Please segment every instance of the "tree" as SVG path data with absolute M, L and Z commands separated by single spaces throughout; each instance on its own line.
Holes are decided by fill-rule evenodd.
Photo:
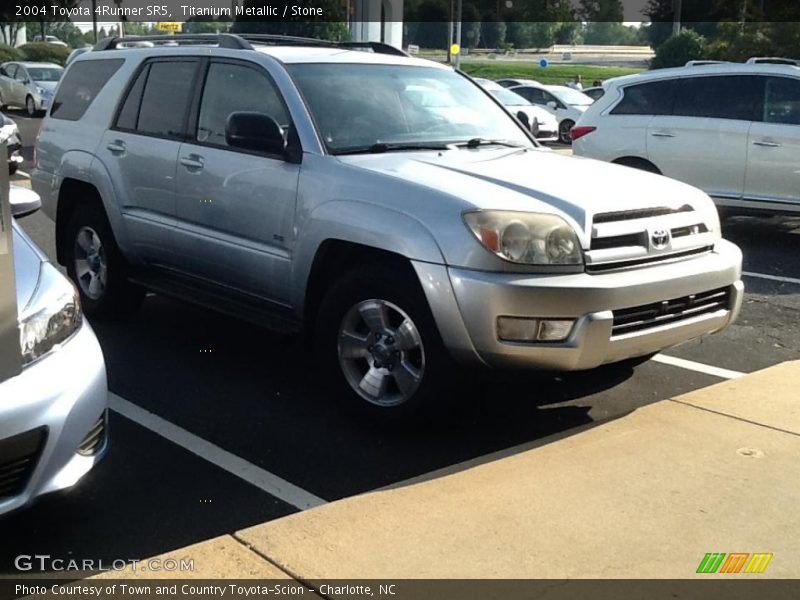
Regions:
M 506 39 L 507 27 L 505 22 L 494 20 L 494 15 L 490 13 L 484 14 L 481 30 L 481 38 L 485 47 L 499 49 L 504 47 L 506 43 Z
M 239 33 L 264 33 L 280 35 L 289 35 L 331 40 L 349 40 L 349 30 L 346 24 L 346 8 L 337 0 L 307 0 L 302 4 L 303 8 L 320 8 L 326 20 L 320 20 L 308 21 L 306 17 L 283 18 L 283 4 L 290 8 L 297 4 L 288 0 L 282 3 L 268 0 L 244 0 L 242 6 L 246 8 L 255 9 L 277 8 L 278 16 L 273 17 L 263 16 L 241 16 L 236 18 L 230 32 Z
M 613 22 L 600 21 L 587 23 L 584 30 L 584 43 L 595 45 L 634 45 L 639 43 L 639 33 L 637 28 L 633 27 L 627 27 L 621 23 Z
M 689 61 L 703 58 L 705 53 L 704 42 L 704 38 L 694 31 L 690 30 L 686 30 L 671 38 L 659 46 L 653 59 L 651 65 L 653 69 L 682 66 Z
M 580 15 L 583 20 L 589 22 L 615 22 L 622 23 L 623 19 L 623 6 L 621 0 L 580 0 Z

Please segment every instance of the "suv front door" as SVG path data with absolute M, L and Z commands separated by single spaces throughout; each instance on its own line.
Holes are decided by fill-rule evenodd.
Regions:
M 744 199 L 786 202 L 800 206 L 800 79 L 787 77 L 771 76 L 766 79 L 763 117 L 752 124 L 749 137 L 747 168 Z
M 288 133 L 292 125 L 289 113 L 273 80 L 261 66 L 249 62 L 219 59 L 208 62 L 195 123 L 190 127 L 193 139 L 181 145 L 178 159 L 176 248 L 181 255 L 186 273 L 238 291 L 284 304 L 288 303 L 292 233 L 300 165 L 289 162 L 281 155 L 269 155 L 228 146 L 224 128 L 229 115 L 234 112 L 257 112 L 269 115 Z

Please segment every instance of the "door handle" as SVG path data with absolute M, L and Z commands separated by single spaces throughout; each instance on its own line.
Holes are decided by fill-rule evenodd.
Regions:
M 204 161 L 202 157 L 196 154 L 190 154 L 189 156 L 185 156 L 180 158 L 180 163 L 190 171 L 195 171 L 202 170 L 204 166 Z
M 654 132 L 650 134 L 655 137 L 672 138 L 676 137 L 674 136 L 676 135 L 667 132 Z
M 115 140 L 107 145 L 107 148 L 112 154 L 119 155 L 123 154 L 126 150 L 126 144 L 121 140 Z
M 779 147 L 782 145 L 779 143 L 763 140 L 759 140 L 761 141 L 754 141 L 753 144 L 758 146 L 767 147 Z

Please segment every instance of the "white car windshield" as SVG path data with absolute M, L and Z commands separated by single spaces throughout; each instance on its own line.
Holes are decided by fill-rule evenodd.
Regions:
M 57 82 L 63 73 L 63 69 L 59 67 L 28 67 L 27 70 L 31 79 L 37 82 Z
M 592 104 L 593 100 L 588 96 L 577 90 L 565 87 L 563 88 L 549 88 L 550 91 L 562 102 L 568 105 L 577 106 L 587 106 Z
M 506 145 L 534 147 L 517 122 L 512 119 L 476 85 L 464 77 L 450 70 L 416 66 L 352 64 L 294 64 L 287 67 L 303 95 L 313 116 L 320 134 L 329 152 L 336 154 L 360 152 L 371 152 L 420 147 L 445 147 L 450 144 L 502 142 Z

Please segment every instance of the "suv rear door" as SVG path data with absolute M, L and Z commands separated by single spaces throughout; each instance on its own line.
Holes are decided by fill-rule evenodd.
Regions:
M 115 185 L 115 196 L 134 251 L 143 261 L 157 265 L 170 265 L 174 263 L 175 189 L 175 174 L 178 151 L 185 133 L 189 107 L 198 59 L 173 57 L 156 59 L 146 62 L 133 77 L 118 111 L 112 128 L 106 131 L 97 152 L 97 156 L 107 168 Z
M 196 115 L 190 128 L 191 138 L 181 145 L 178 159 L 177 178 L 177 210 L 176 247 L 182 258 L 182 271 L 233 289 L 283 303 L 289 299 L 290 252 L 300 165 L 288 162 L 284 156 L 266 154 L 228 146 L 224 129 L 228 116 L 234 112 L 257 112 L 269 115 L 287 132 L 291 129 L 291 119 L 282 97 L 272 78 L 263 67 L 252 62 L 227 59 L 213 59 L 207 62 L 202 94 L 195 109 Z
M 648 159 L 655 164 L 664 175 L 695 185 L 713 196 L 721 198 L 740 198 L 744 189 L 744 175 L 747 153 L 747 140 L 751 123 L 758 113 L 762 95 L 763 83 L 760 77 L 748 75 L 710 75 L 688 77 L 678 80 L 672 115 L 654 116 L 648 127 L 647 144 Z
M 772 76 L 766 78 L 763 114 L 751 127 L 749 136 L 747 170 L 744 195 L 746 199 L 793 203 L 800 207 L 800 78 Z

